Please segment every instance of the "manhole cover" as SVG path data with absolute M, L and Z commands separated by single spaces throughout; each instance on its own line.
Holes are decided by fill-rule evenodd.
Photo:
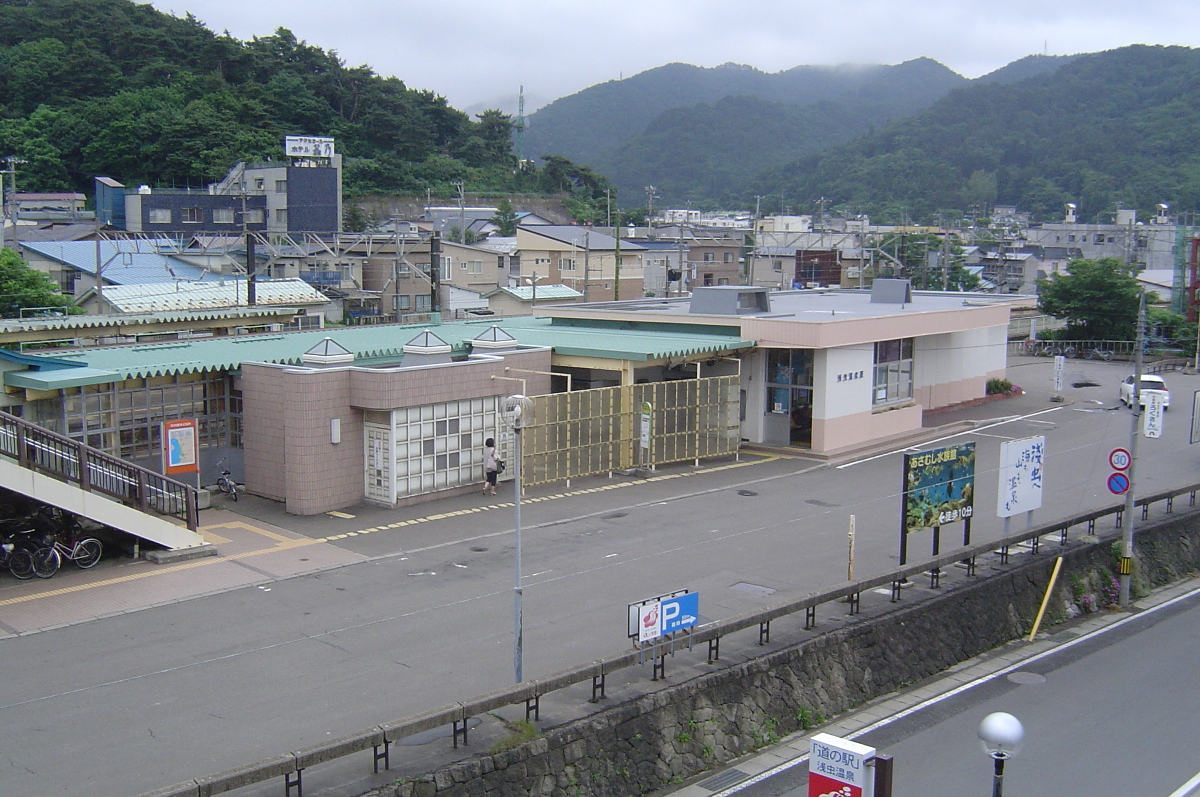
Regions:
M 469 551 L 476 552 L 484 552 L 488 551 L 488 548 L 479 546 L 472 546 Z
M 833 503 L 829 503 L 818 499 L 806 499 L 806 503 L 822 507 L 837 507 L 838 505 Z
M 1087 380 L 1083 381 L 1075 382 L 1071 383 L 1073 388 L 1098 387 L 1101 385 L 1093 381 Z
M 753 497 L 759 495 L 754 491 L 745 489 L 737 490 L 737 494 L 741 496 Z
M 1007 679 L 1013 683 L 1022 684 L 1040 684 L 1045 683 L 1047 679 L 1043 676 L 1039 674 L 1030 672 L 1012 672 L 1007 675 Z
M 625 517 L 629 513 L 623 512 L 614 512 L 602 516 L 602 519 L 610 520 L 617 519 Z
M 744 582 L 740 582 L 731 586 L 732 590 L 741 592 L 755 597 L 764 598 L 774 594 L 776 590 L 764 586 L 751 584 Z

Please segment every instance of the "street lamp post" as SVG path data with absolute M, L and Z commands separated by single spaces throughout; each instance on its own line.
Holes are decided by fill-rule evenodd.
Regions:
M 1024 730 L 1020 721 L 1012 715 L 1004 712 L 996 712 L 986 716 L 981 722 L 978 728 L 978 736 L 985 751 L 993 758 L 994 764 L 992 797 L 1002 797 L 1004 766 L 1006 760 L 1014 756 L 1019 750 L 1024 737 Z
M 504 399 L 501 408 L 501 418 L 505 425 L 513 430 L 515 438 L 515 449 L 513 473 L 514 478 L 515 532 L 514 605 L 514 672 L 515 684 L 523 683 L 523 597 L 521 561 L 521 511 L 522 429 L 531 422 L 533 402 L 522 394 L 515 394 Z

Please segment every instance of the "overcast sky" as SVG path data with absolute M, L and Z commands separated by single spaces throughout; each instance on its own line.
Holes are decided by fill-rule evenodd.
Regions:
M 1032 53 L 1064 54 L 1099 51 L 1135 43 L 1200 45 L 1200 17 L 1193 1 L 1165 0 L 1144 4 L 1128 0 L 1091 0 L 1087 3 L 975 0 L 847 0 L 843 2 L 800 0 L 528 0 L 520 3 L 502 0 L 152 0 L 155 8 L 181 17 L 190 12 L 212 30 L 246 40 L 284 27 L 309 44 L 337 52 L 350 65 L 369 64 L 379 74 L 401 78 L 409 87 L 433 90 L 461 110 L 478 103 L 494 105 L 524 85 L 527 96 L 549 101 L 600 83 L 675 61 L 710 67 L 733 61 L 773 72 L 804 64 L 869 63 L 895 64 L 925 55 L 971 79 Z

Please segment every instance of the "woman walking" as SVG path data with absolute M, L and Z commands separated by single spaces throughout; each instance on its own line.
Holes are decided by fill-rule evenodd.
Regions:
M 497 479 L 498 478 L 497 469 L 496 449 L 494 439 L 489 437 L 485 440 L 484 455 L 485 463 L 486 483 L 482 493 L 485 495 L 496 495 Z

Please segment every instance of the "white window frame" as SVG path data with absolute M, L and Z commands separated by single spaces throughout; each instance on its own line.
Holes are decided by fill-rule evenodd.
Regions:
M 559 271 L 568 271 L 572 272 L 576 271 L 577 265 L 577 258 L 570 258 L 560 257 L 559 264 Z
M 148 211 L 148 224 L 169 224 L 173 221 L 170 208 L 150 208 Z
M 233 207 L 226 207 L 222 208 L 213 208 L 213 224 L 231 224 L 235 223 L 235 212 Z
M 887 406 L 901 402 L 910 401 L 913 397 L 913 369 L 915 341 L 912 337 L 894 340 L 879 341 L 874 344 L 874 356 L 872 402 L 875 407 Z

